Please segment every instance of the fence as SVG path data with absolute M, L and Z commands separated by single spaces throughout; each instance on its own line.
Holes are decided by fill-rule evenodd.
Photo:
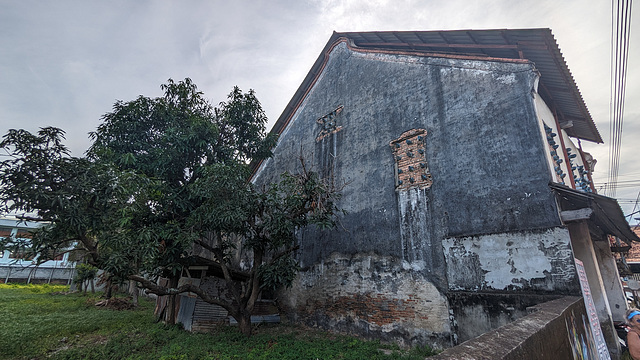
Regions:
M 75 267 L 71 266 L 64 267 L 38 266 L 40 267 L 32 266 L 25 267 L 12 265 L 0 265 L 0 282 L 9 283 L 7 282 L 28 283 L 48 283 L 65 284 L 69 285 L 72 281 L 75 274 Z

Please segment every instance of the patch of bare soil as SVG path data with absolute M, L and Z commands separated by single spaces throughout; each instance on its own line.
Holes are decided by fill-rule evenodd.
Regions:
M 74 291 L 62 291 L 52 292 L 48 294 L 51 296 L 65 295 L 74 294 L 78 292 L 77 290 L 76 290 L 72 290 Z
M 131 303 L 131 297 L 127 297 L 121 298 L 111 297 L 113 298 L 101 300 L 95 303 L 95 307 L 102 307 L 113 310 L 130 310 L 135 308 L 135 304 Z

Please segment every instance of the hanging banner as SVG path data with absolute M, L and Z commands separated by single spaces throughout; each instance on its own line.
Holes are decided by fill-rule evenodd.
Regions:
M 601 360 L 611 360 L 607 346 L 604 339 L 596 309 L 593 300 L 583 263 L 577 259 L 574 258 L 581 286 L 587 314 L 589 321 L 589 325 L 591 332 L 591 338 L 586 340 L 587 341 L 581 345 L 591 349 L 595 348 L 597 350 L 598 358 Z M 579 345 L 581 344 L 575 344 L 574 346 Z

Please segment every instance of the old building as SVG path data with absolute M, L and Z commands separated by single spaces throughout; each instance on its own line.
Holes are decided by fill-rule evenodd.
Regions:
M 345 185 L 339 206 L 347 211 L 338 228 L 327 232 L 311 228 L 300 231 L 298 259 L 302 270 L 292 289 L 278 298 L 282 310 L 289 319 L 307 324 L 410 344 L 427 343 L 448 347 L 526 315 L 528 307 L 566 295 L 582 295 L 574 258 L 582 260 L 608 344 L 612 339 L 612 321 L 617 320 L 626 306 L 619 279 L 610 284 L 609 266 L 615 264 L 605 236 L 614 235 L 626 242 L 639 239 L 621 227 L 625 220 L 615 200 L 595 194 L 590 180 L 594 160 L 580 149 L 580 141 L 603 142 L 549 29 L 510 30 L 334 33 L 272 130 L 280 135 L 273 157 L 256 166 L 253 181 L 258 184 L 275 181 L 283 171 L 296 171 L 300 154 L 317 171 Z

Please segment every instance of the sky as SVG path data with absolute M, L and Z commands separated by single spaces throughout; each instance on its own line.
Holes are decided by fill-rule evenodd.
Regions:
M 109 112 L 117 100 L 130 101 L 141 95 L 155 97 L 163 95 L 159 86 L 171 78 L 177 81 L 189 77 L 214 105 L 224 100 L 235 84 L 245 91 L 254 89 L 269 119 L 269 129 L 280 115 L 334 31 L 375 31 L 546 28 L 551 29 L 605 143 L 599 145 L 583 141 L 581 146 L 598 160 L 594 174 L 596 188 L 607 181 L 609 149 L 611 2 L 599 0 L 549 0 L 527 1 L 501 0 L 252 0 L 193 0 L 185 1 L 153 0 L 105 1 L 83 0 L 0 0 L 0 135 L 12 128 L 21 128 L 34 132 L 45 126 L 59 127 L 67 132 L 67 144 L 74 156 L 81 156 L 91 143 L 87 133 L 96 129 L 103 114 Z M 616 196 L 626 215 L 640 209 L 634 205 L 640 193 L 640 78 L 640 20 L 637 7 L 632 12 L 631 35 L 619 180 Z M 636 223 L 639 213 L 630 217 L 632 225 Z

